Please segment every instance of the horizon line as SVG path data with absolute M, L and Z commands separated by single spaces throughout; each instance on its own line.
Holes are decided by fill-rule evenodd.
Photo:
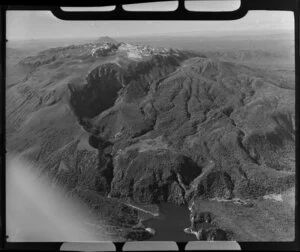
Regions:
M 117 38 L 140 37 L 145 37 L 152 36 L 150 37 L 165 36 L 176 36 L 176 34 L 189 34 L 188 37 L 194 37 L 192 36 L 198 37 L 202 35 L 198 33 L 203 32 L 203 36 L 208 37 L 225 37 L 230 36 L 233 32 L 235 36 L 252 36 L 254 32 L 255 33 L 274 33 L 272 34 L 287 32 L 294 32 L 294 29 L 290 28 L 292 29 L 278 29 L 258 30 L 254 29 L 245 31 L 244 29 L 236 30 L 208 30 L 200 31 L 202 30 L 189 31 L 185 31 L 176 33 L 172 32 L 168 33 L 146 33 L 136 34 L 120 35 L 122 36 L 116 35 L 109 35 L 85 37 L 70 36 L 70 37 L 48 37 L 26 38 L 6 38 L 7 42 L 12 41 L 18 41 L 47 40 L 53 40 L 74 39 L 95 39 L 103 37 Z M 222 33 L 227 33 L 225 32 L 230 32 L 231 34 L 224 34 Z M 197 33 L 199 34 L 192 35 L 193 32 Z M 215 33 L 217 32 L 217 34 L 212 34 Z M 220 35 L 218 35 L 219 32 Z M 250 32 L 251 34 L 248 33 Z M 238 33 L 240 34 L 235 34 Z

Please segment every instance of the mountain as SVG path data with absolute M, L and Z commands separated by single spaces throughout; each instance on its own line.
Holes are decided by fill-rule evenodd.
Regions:
M 113 44 L 118 44 L 118 41 L 110 37 L 106 36 L 101 36 L 103 37 L 100 37 L 93 42 L 93 43 L 100 44 L 108 43 Z
M 102 37 L 93 43 L 48 49 L 33 56 L 23 58 L 14 67 L 19 74 L 7 77 L 6 104 L 6 114 L 7 150 L 39 165 L 41 174 L 48 176 L 52 183 L 79 197 L 113 226 L 130 228 L 141 222 L 140 211 L 127 205 L 129 200 L 141 204 L 159 204 L 167 202 L 176 205 L 202 204 L 210 200 L 231 201 L 236 198 L 253 202 L 255 211 L 262 212 L 258 199 L 270 194 L 277 194 L 293 188 L 295 180 L 295 89 L 293 75 L 290 71 L 275 71 L 256 68 L 214 56 L 187 51 L 121 43 L 116 44 L 113 39 Z M 254 236 L 227 223 L 228 229 L 241 239 L 252 240 Z M 283 238 L 275 230 L 274 238 Z M 129 237 L 122 231 L 121 237 Z M 246 207 L 243 213 L 249 214 Z M 148 237 L 145 232 L 141 237 Z

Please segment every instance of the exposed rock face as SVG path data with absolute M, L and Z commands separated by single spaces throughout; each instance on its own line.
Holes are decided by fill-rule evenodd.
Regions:
M 91 55 L 94 57 L 108 56 L 114 54 L 118 48 L 118 46 L 114 44 L 108 43 L 106 43 L 101 45 L 97 47 L 96 47 L 91 50 Z

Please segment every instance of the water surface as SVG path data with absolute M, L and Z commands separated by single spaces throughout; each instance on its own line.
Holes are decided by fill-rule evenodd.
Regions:
M 156 234 L 148 240 L 157 241 L 175 241 L 180 242 L 197 240 L 195 236 L 184 233 L 184 229 L 190 226 L 189 215 L 190 213 L 187 206 L 177 206 L 173 204 L 168 203 L 164 203 L 159 205 L 160 211 L 160 216 L 154 218 L 149 220 L 144 221 L 143 223 L 146 227 L 150 227 L 154 229 Z

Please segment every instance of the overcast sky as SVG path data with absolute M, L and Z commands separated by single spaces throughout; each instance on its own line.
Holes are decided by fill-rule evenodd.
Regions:
M 283 11 L 251 11 L 242 19 L 230 21 L 65 21 L 58 19 L 49 11 L 7 11 L 7 25 L 6 36 L 8 40 L 20 39 L 63 38 L 87 38 L 103 36 L 107 36 L 118 37 L 122 36 L 155 35 L 170 33 L 191 32 L 200 32 L 204 34 L 211 34 L 217 32 L 224 32 L 228 35 L 233 32 L 237 31 L 252 32 L 256 30 L 260 31 L 273 32 L 286 30 L 290 30 L 294 28 L 294 21 L 293 12 Z M 218 6 L 224 9 L 228 7 L 228 4 L 224 5 L 224 1 L 215 1 L 214 6 Z M 212 5 L 208 5 L 201 2 L 202 10 L 209 10 Z M 171 5 L 165 5 L 163 3 L 158 7 L 161 9 L 168 9 Z M 194 7 L 190 3 L 189 8 Z M 222 3 L 219 5 L 215 4 L 218 2 Z

